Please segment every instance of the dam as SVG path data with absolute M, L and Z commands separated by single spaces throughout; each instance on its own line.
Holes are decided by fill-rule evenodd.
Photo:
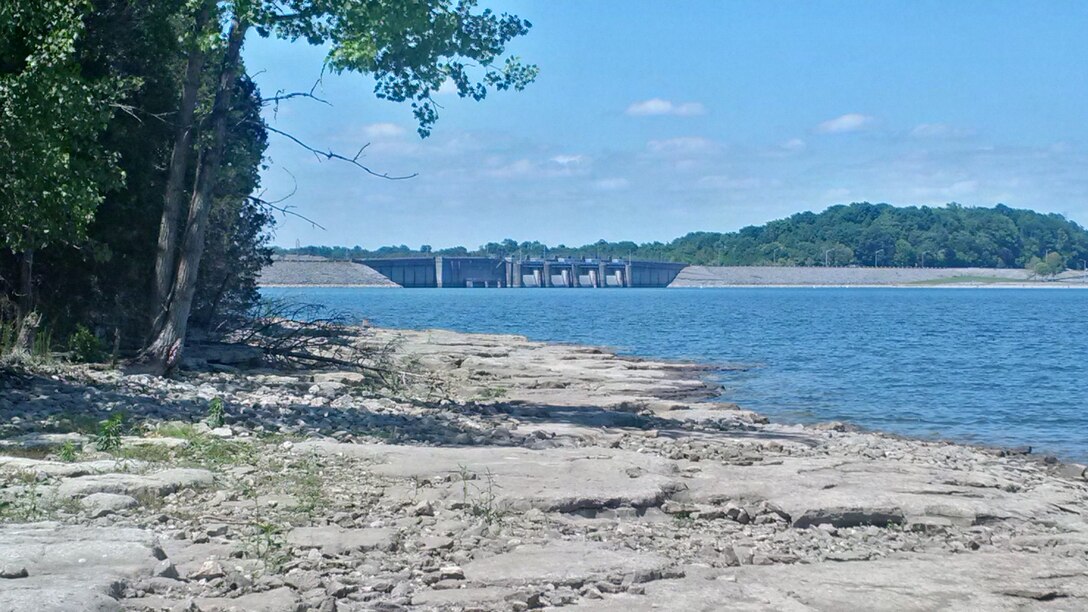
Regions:
M 667 287 L 686 265 L 678 263 L 613 259 L 567 258 L 534 258 L 450 257 L 436 256 L 377 259 L 361 259 L 352 261 L 367 266 L 402 287 L 409 288 L 606 288 Z

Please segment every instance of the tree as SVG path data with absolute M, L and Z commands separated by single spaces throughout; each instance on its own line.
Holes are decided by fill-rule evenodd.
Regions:
M 1059 253 L 1053 251 L 1046 254 L 1045 258 L 1033 257 L 1027 267 L 1038 275 L 1044 277 L 1053 277 L 1066 270 L 1064 259 Z
M 91 3 L 77 0 L 6 0 L 0 7 L 0 240 L 21 259 L 19 289 L 21 318 L 34 310 L 34 251 L 56 243 L 70 243 L 82 238 L 106 191 L 119 185 L 123 178 L 117 167 L 117 154 L 105 148 L 99 140 L 112 115 L 121 93 L 133 84 L 109 77 L 89 78 L 82 73 L 76 48 L 85 30 L 83 18 Z
M 186 154 L 172 158 L 164 205 L 156 264 L 156 296 L 159 301 L 153 337 L 142 358 L 152 371 L 165 374 L 177 364 L 183 346 L 204 247 L 211 194 L 218 179 L 235 84 L 241 71 L 241 50 L 247 33 L 253 28 L 261 35 L 330 45 L 326 66 L 334 72 L 354 72 L 373 75 L 376 81 L 376 97 L 411 104 L 421 138 L 428 135 L 438 117 L 438 107 L 431 95 L 450 79 L 461 96 L 480 100 L 487 96 L 488 88 L 521 90 L 536 77 L 536 68 L 510 56 L 499 66 L 507 42 L 527 32 L 531 24 L 517 17 L 485 10 L 475 14 L 476 0 L 248 0 L 226 1 L 190 0 L 193 34 L 187 60 L 187 78 L 179 107 L 175 153 L 186 150 L 197 126 L 207 131 L 199 145 L 195 177 L 183 231 L 179 211 L 174 209 L 179 178 L 187 175 Z M 204 127 L 191 120 L 200 103 L 199 87 L 190 87 L 189 73 L 203 70 L 208 52 L 205 40 L 214 31 L 221 59 L 214 64 L 209 93 L 211 111 Z M 329 153 L 325 155 L 352 163 L 376 175 L 354 158 Z M 483 73 L 478 77 L 471 76 L 469 65 L 481 66 Z M 215 26 L 228 22 L 225 32 Z

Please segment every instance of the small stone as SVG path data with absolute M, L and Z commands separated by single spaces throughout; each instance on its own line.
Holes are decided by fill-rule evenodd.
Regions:
M 223 577 L 225 572 L 221 564 L 217 561 L 213 559 L 209 559 L 200 566 L 197 571 L 190 575 L 188 579 L 195 580 L 208 580 Z
M 3 565 L 5 566 L 0 566 L 0 579 L 16 579 L 25 578 L 30 575 L 25 567 L 21 566 Z
M 298 591 L 303 592 L 321 588 L 322 583 L 320 575 L 316 571 L 302 570 L 297 568 L 288 572 L 284 577 L 284 582 Z
M 465 577 L 464 571 L 461 567 L 454 565 L 448 565 L 440 568 L 439 573 L 442 579 L 448 579 L 463 580 Z
M 434 509 L 432 505 L 429 501 L 422 501 L 413 508 L 412 513 L 415 516 L 434 516 Z
M 154 576 L 164 578 L 179 579 L 179 574 L 174 564 L 167 560 L 162 560 L 157 565 L 154 571 Z
M 346 585 L 334 579 L 330 581 L 326 584 L 326 591 L 331 597 L 338 598 L 343 598 L 355 591 L 358 587 Z

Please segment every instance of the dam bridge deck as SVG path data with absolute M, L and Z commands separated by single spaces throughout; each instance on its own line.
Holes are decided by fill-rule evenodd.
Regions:
M 551 258 L 531 258 L 447 257 L 437 256 L 378 259 L 362 259 L 353 261 L 370 267 L 395 283 L 407 288 L 450 288 L 467 287 L 522 288 L 604 288 L 667 287 L 686 265 L 678 263 L 611 259 Z

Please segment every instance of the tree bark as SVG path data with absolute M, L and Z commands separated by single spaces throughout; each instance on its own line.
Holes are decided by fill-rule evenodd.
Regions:
M 159 331 L 169 306 L 171 286 L 174 278 L 178 248 L 178 238 L 181 231 L 181 209 L 192 141 L 195 130 L 193 123 L 206 55 L 197 42 L 189 52 L 181 99 L 176 119 L 175 135 L 165 191 L 155 263 L 155 291 L 152 316 L 152 335 Z M 196 14 L 194 33 L 198 38 L 204 32 L 210 17 L 212 4 L 206 1 Z
M 202 256 L 211 202 L 227 135 L 227 122 L 240 65 L 240 50 L 249 24 L 236 15 L 232 21 L 216 91 L 212 114 L 213 136 L 211 144 L 201 152 L 185 232 L 171 289 L 169 303 L 161 327 L 145 353 L 145 359 L 152 372 L 161 375 L 170 373 L 180 361 Z
M 19 286 L 17 308 L 17 319 L 18 331 L 14 349 L 18 353 L 29 354 L 32 350 L 37 329 L 40 323 L 40 317 L 35 311 L 33 277 L 34 249 L 27 249 L 20 255 L 19 276 Z

